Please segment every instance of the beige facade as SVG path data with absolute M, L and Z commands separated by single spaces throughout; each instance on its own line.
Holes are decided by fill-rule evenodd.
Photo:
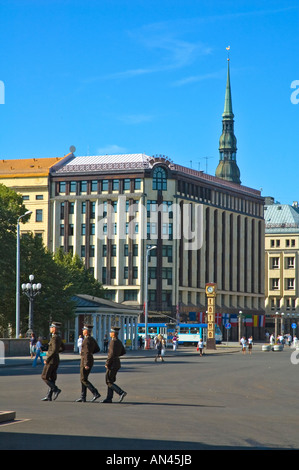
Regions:
M 265 310 L 268 317 L 273 317 L 277 316 L 287 323 L 288 331 L 292 321 L 299 322 L 299 212 L 297 203 L 290 205 L 281 205 L 268 198 L 268 203 L 265 207 L 265 220 L 266 224 L 265 245 Z
M 50 167 L 56 164 L 62 158 L 33 158 L 31 159 L 9 160 L 0 160 L 0 182 L 6 186 L 21 194 L 27 210 L 32 211 L 32 215 L 26 224 L 20 223 L 20 229 L 22 235 L 30 232 L 42 238 L 44 245 L 48 245 L 49 208 L 49 171 Z

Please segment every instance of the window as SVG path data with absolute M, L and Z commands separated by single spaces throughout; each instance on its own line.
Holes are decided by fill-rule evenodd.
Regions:
M 140 190 L 141 188 L 141 180 L 142 179 L 138 178 L 134 180 L 134 190 Z
M 279 288 L 279 278 L 272 278 L 271 281 L 271 289 L 274 290 L 278 290 Z
M 137 298 L 138 294 L 137 290 L 125 290 L 124 293 L 124 300 L 127 301 L 137 301 Z
M 272 257 L 274 258 L 270 258 L 270 268 L 273 269 L 278 269 L 279 267 L 279 257 Z
M 64 236 L 64 224 L 60 224 L 60 236 Z
M 81 225 L 81 236 L 84 236 L 86 233 L 86 224 L 84 223 L 82 224 Z
M 91 203 L 91 209 L 90 218 L 93 219 L 95 218 L 95 213 L 96 203 L 97 202 L 93 201 Z
M 123 187 L 124 191 L 130 190 L 130 179 L 124 179 Z
M 87 192 L 87 181 L 81 181 L 80 184 L 80 190 L 81 194 L 83 192 Z
M 92 223 L 90 225 L 90 235 L 95 235 L 95 225 L 96 224 Z
M 295 283 L 295 279 L 293 278 L 287 278 L 286 281 L 286 289 L 289 290 L 294 290 Z
M 126 265 L 124 268 L 124 279 L 128 279 L 128 268 Z
M 102 180 L 102 191 L 108 191 L 108 180 Z
M 36 200 L 43 200 L 43 195 L 36 195 Z
M 66 183 L 64 182 L 59 182 L 59 193 L 65 193 L 66 187 Z
M 75 193 L 76 191 L 76 185 L 77 185 L 76 181 L 71 181 L 70 184 L 70 191 L 71 193 Z
M 119 181 L 120 180 L 116 179 L 114 181 L 113 179 L 112 187 L 113 191 L 119 191 Z
M 36 222 L 42 222 L 43 220 L 43 210 L 41 209 L 37 209 L 36 212 Z
M 133 256 L 138 256 L 138 244 L 133 244 Z
M 90 245 L 89 251 L 89 255 L 90 257 L 94 257 L 95 255 L 95 245 Z
M 124 256 L 127 257 L 129 253 L 127 252 L 129 252 L 128 245 L 129 244 L 125 244 L 124 247 Z
M 102 267 L 102 283 L 105 284 L 106 284 L 107 280 L 107 269 L 106 267 Z
M 103 244 L 102 249 L 102 256 L 105 257 L 107 256 L 107 245 L 105 244 Z
M 161 167 L 156 167 L 153 172 L 153 187 L 152 185 L 153 190 L 167 190 L 167 175 L 165 169 L 164 169 Z
M 167 283 L 168 285 L 172 285 L 172 268 L 162 268 L 162 279 L 167 279 Z
M 98 183 L 97 180 L 92 180 L 91 183 L 91 191 L 93 192 L 97 192 Z
M 286 260 L 286 268 L 289 269 L 294 268 L 295 266 L 295 258 L 293 257 L 287 257 Z
M 133 267 L 133 279 L 138 279 L 138 267 Z
M 29 195 L 23 195 L 22 198 L 23 201 L 28 201 L 29 199 Z
M 85 257 L 86 256 L 86 252 L 85 245 L 81 245 L 81 257 Z
M 75 235 L 74 234 L 74 224 L 69 224 L 69 228 L 68 232 L 69 231 L 68 235 L 71 236 Z
M 85 214 L 86 212 L 86 202 L 82 202 L 81 211 L 82 214 Z
M 60 206 L 60 219 L 64 219 L 64 210 L 65 206 L 64 203 L 61 203 Z
M 116 244 L 112 244 L 111 247 L 111 255 L 112 257 L 116 257 L 117 250 L 117 246 Z
M 70 202 L 69 205 L 69 214 L 74 214 L 74 208 L 75 204 L 74 202 Z
M 116 267 L 111 267 L 111 279 L 116 279 Z

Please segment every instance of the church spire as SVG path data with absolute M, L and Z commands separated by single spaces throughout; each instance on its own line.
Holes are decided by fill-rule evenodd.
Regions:
M 222 115 L 222 134 L 219 141 L 219 152 L 220 154 L 219 163 L 216 170 L 216 176 L 232 182 L 240 184 L 240 171 L 236 162 L 237 140 L 234 134 L 234 116 L 232 108 L 232 103 L 230 79 L 229 56 L 228 58 L 227 79 L 225 96 L 224 111 Z M 229 47 L 226 49 L 229 51 Z

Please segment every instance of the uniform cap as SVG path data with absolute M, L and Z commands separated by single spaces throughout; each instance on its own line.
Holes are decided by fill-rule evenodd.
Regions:
M 62 324 L 59 322 L 52 322 L 50 326 L 51 329 L 51 327 L 60 328 Z
M 84 324 L 83 329 L 84 330 L 92 330 L 93 329 L 93 325 L 88 324 Z
M 120 327 L 112 327 L 110 331 L 113 332 L 118 333 L 120 329 Z

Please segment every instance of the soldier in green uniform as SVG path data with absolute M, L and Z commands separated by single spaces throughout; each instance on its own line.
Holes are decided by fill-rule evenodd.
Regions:
M 106 368 L 106 376 L 105 376 L 107 387 L 107 397 L 101 403 L 112 403 L 114 391 L 120 396 L 119 402 L 122 402 L 127 393 L 115 384 L 117 372 L 121 366 L 119 357 L 127 353 L 122 343 L 118 338 L 119 328 L 115 327 L 111 329 L 110 334 L 111 340 L 109 344 L 108 354 L 105 366 Z
M 93 326 L 86 324 L 83 327 L 83 331 L 84 339 L 82 344 L 81 355 L 80 371 L 81 389 L 81 394 L 80 398 L 75 401 L 78 402 L 86 402 L 87 389 L 89 389 L 93 395 L 91 402 L 93 402 L 101 396 L 97 389 L 94 387 L 88 379 L 90 373 L 93 366 L 94 361 L 93 354 L 99 352 L 100 348 L 97 342 L 91 335 L 92 330 Z
M 52 395 L 55 401 L 61 391 L 56 385 L 57 374 L 57 370 L 59 365 L 59 353 L 65 349 L 61 338 L 59 334 L 59 330 L 61 323 L 56 322 L 52 322 L 50 326 L 51 339 L 50 340 L 46 357 L 44 361 L 44 367 L 42 373 L 41 378 L 45 381 L 49 388 L 48 393 L 41 401 L 52 401 Z

